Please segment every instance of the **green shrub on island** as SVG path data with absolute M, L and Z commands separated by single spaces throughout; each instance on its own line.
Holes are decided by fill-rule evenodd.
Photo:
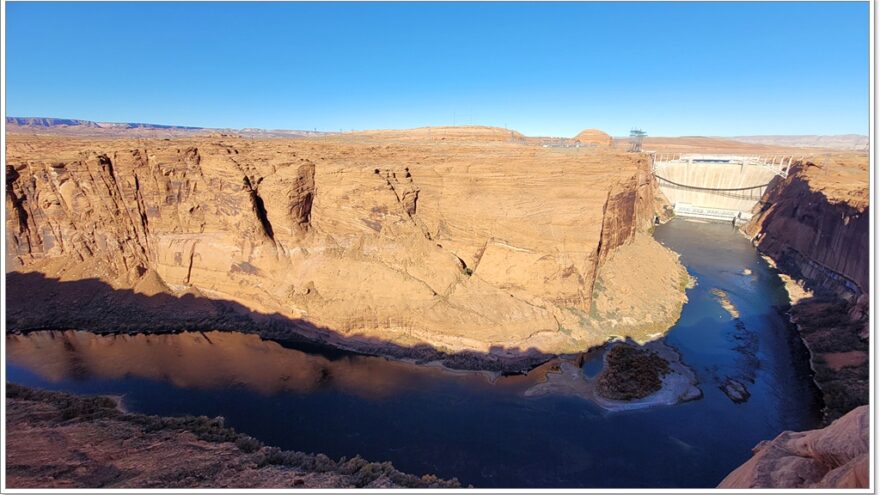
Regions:
M 662 385 L 662 378 L 670 372 L 669 363 L 652 350 L 636 348 L 630 345 L 616 345 L 606 352 L 605 365 L 597 380 L 597 391 L 603 397 L 614 400 L 631 400 L 643 398 L 659 390 Z

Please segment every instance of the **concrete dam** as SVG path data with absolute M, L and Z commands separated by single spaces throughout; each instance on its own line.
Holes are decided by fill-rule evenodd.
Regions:
M 674 207 L 675 214 L 679 216 L 728 221 L 746 221 L 750 219 L 752 209 L 761 198 L 775 176 L 786 177 L 793 160 L 791 156 L 754 156 L 706 154 L 654 154 L 652 156 L 652 170 L 660 190 Z

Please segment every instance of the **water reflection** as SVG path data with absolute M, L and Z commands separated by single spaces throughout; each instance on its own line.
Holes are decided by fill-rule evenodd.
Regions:
M 179 388 L 215 389 L 233 386 L 243 386 L 264 395 L 288 392 L 306 394 L 322 388 L 339 390 L 367 398 L 379 399 L 406 390 L 412 390 L 429 380 L 449 380 L 476 387 L 491 385 L 487 376 L 479 373 L 461 373 L 368 356 L 348 355 L 333 359 L 288 348 L 254 335 L 228 332 L 191 332 L 161 335 L 112 335 L 104 336 L 82 331 L 46 331 L 7 336 L 7 359 L 13 364 L 21 366 L 51 382 L 70 380 L 83 381 L 92 379 L 109 380 L 131 377 L 165 381 Z M 526 388 L 538 380 L 541 373 L 539 369 L 528 377 L 504 377 L 496 380 L 494 386 L 514 392 Z
M 245 334 L 212 332 L 201 334 L 99 336 L 82 332 L 43 332 L 7 337 L 7 380 L 29 386 L 85 394 L 120 394 L 131 411 L 148 414 L 224 416 L 230 426 L 280 448 L 324 453 L 334 458 L 359 454 L 371 460 L 388 460 L 403 471 L 453 477 L 480 487 L 629 487 L 711 487 L 751 456 L 754 445 L 785 430 L 805 430 L 817 426 L 818 408 L 805 349 L 776 307 L 785 303 L 785 292 L 778 278 L 745 239 L 727 226 L 676 221 L 657 228 L 655 237 L 677 252 L 698 283 L 690 291 L 680 319 L 665 340 L 698 375 L 704 398 L 674 406 L 608 414 L 581 398 L 562 396 L 525 397 L 523 392 L 544 377 L 552 362 L 526 376 L 502 377 L 493 382 L 478 373 L 456 373 L 373 357 L 305 352 Z M 735 403 L 718 387 L 729 377 L 746 383 L 752 396 L 744 403 Z M 711 289 L 723 290 L 742 315 L 737 322 L 719 303 Z M 585 355 L 585 374 L 597 373 L 602 352 Z

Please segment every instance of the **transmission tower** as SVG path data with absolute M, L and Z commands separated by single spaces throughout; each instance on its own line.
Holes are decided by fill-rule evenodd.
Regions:
M 633 128 L 630 132 L 630 146 L 628 150 L 630 152 L 640 152 L 643 140 L 647 133 L 642 130 L 637 128 Z

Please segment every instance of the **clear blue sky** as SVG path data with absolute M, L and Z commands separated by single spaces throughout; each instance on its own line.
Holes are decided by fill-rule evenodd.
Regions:
M 38 116 L 235 128 L 249 127 L 328 130 L 390 128 L 459 124 L 506 125 L 530 135 L 572 135 L 584 128 L 598 127 L 620 136 L 636 125 L 654 135 L 828 134 L 869 132 L 868 3 L 515 3 L 382 4 L 180 3 L 11 3 L 7 3 L 7 116 Z

